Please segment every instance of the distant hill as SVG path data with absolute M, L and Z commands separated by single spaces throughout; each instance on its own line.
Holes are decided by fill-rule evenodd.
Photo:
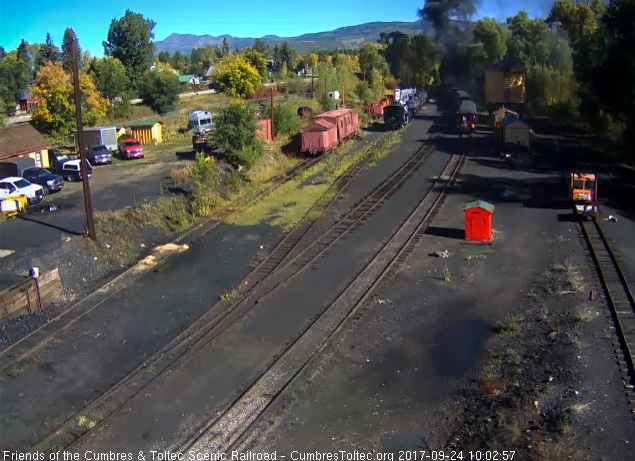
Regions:
M 382 32 L 398 31 L 412 34 L 426 31 L 424 24 L 420 21 L 413 22 L 375 22 L 339 28 L 331 31 L 307 34 L 295 37 L 281 37 L 274 35 L 268 35 L 261 37 L 266 44 L 271 45 L 279 44 L 286 40 L 292 48 L 302 51 L 309 51 L 322 49 L 349 48 L 359 47 L 366 42 L 376 42 Z M 233 48 L 243 49 L 254 44 L 255 37 L 233 37 L 229 35 L 222 35 L 218 36 L 183 34 L 172 33 L 166 39 L 154 42 L 157 52 L 166 51 L 172 53 L 178 50 L 179 52 L 189 54 L 194 47 L 201 47 L 206 45 L 219 46 L 226 36 Z

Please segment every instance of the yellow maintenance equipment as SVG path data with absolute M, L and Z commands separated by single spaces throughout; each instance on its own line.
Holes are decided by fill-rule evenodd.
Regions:
M 17 196 L 13 196 L 0 199 L 0 210 L 4 216 L 13 216 L 25 210 L 28 204 L 28 200 L 26 196 L 22 195 Z

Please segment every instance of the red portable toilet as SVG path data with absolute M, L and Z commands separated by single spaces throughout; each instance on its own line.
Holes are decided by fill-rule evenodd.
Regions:
M 494 205 L 481 200 L 471 202 L 467 203 L 463 209 L 465 213 L 465 240 L 470 241 L 491 242 L 492 234 L 492 228 L 491 223 L 494 210 Z

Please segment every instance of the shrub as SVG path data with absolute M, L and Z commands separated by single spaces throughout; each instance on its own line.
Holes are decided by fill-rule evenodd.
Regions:
M 274 132 L 276 136 L 281 134 L 284 135 L 291 135 L 296 134 L 299 130 L 299 118 L 297 114 L 297 107 L 288 102 L 283 103 L 278 103 L 274 105 Z
M 219 198 L 217 191 L 219 182 L 219 170 L 215 163 L 214 157 L 206 157 L 204 153 L 200 153 L 196 155 L 196 160 L 189 173 L 192 188 L 191 205 L 191 211 L 194 216 L 202 216 L 210 214 L 217 202 Z
M 335 108 L 335 103 L 333 99 L 329 98 L 328 94 L 324 93 L 320 96 L 319 101 L 322 107 L 322 110 L 327 111 L 331 110 Z
M 217 145 L 231 154 L 253 145 L 257 143 L 255 132 L 256 127 L 255 120 L 255 112 L 249 105 L 238 103 L 234 103 L 224 108 L 220 109 L 215 119 L 215 138 Z
M 261 158 L 264 153 L 264 147 L 263 143 L 257 143 L 243 148 L 230 154 L 229 159 L 230 163 L 236 164 L 245 168 L 249 169 Z

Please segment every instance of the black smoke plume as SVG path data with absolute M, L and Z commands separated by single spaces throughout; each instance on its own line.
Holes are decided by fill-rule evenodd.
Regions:
M 476 12 L 480 2 L 479 0 L 425 0 L 423 8 L 419 11 L 419 15 L 424 22 L 428 22 L 433 28 L 437 41 L 448 39 L 447 34 L 457 28 L 453 21 L 469 20 Z

